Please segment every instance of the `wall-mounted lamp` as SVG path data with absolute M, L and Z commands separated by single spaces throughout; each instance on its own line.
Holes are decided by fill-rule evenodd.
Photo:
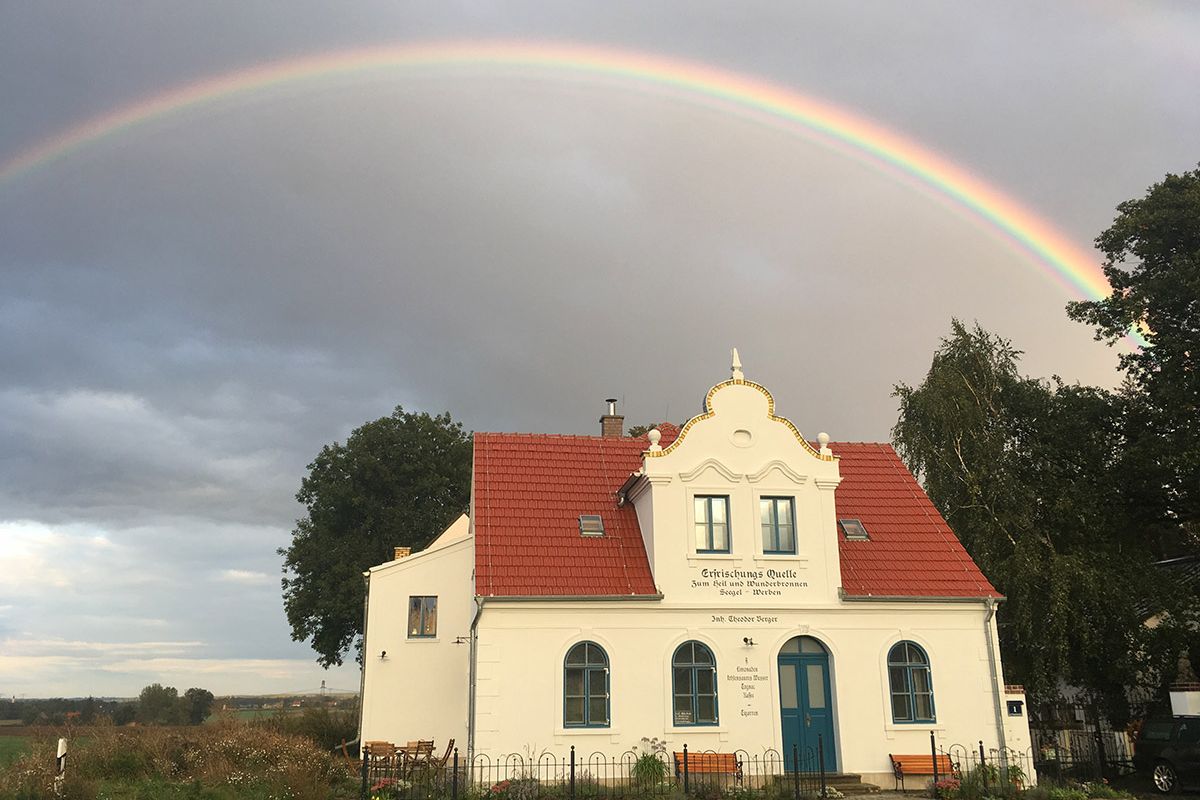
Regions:
M 380 653 L 379 658 L 381 660 L 386 660 L 387 656 L 387 651 L 383 649 Z
M 456 645 L 468 644 L 468 638 L 465 636 L 457 636 L 452 642 Z
M 756 646 L 753 640 L 751 637 L 744 637 L 743 640 L 745 646 L 750 647 Z

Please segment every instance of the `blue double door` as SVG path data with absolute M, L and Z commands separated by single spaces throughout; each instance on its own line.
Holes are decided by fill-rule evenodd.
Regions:
M 785 643 L 779 654 L 779 678 L 784 756 L 788 771 L 793 771 L 795 763 L 793 753 L 798 754 L 800 771 L 817 771 L 820 757 L 823 753 L 825 772 L 830 773 L 837 772 L 837 758 L 833 732 L 833 712 L 834 706 L 831 690 L 828 652 L 820 642 L 808 636 L 797 636 Z

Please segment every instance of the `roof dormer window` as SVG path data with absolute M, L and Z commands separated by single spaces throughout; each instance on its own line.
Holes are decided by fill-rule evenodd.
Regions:
M 600 537 L 604 536 L 604 529 L 603 520 L 600 515 L 579 515 L 579 527 L 581 536 L 590 537 Z
M 847 540 L 852 541 L 866 541 L 871 539 L 863 524 L 860 519 L 839 519 L 838 525 Z

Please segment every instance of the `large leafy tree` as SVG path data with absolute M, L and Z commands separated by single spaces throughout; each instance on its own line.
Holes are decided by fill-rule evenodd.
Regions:
M 136 716 L 139 723 L 144 724 L 153 724 L 172 725 L 181 724 L 187 720 L 184 709 L 180 702 L 177 689 L 173 687 L 165 687 L 158 683 L 145 686 L 139 694 Z
M 999 612 L 1007 678 L 1025 684 L 1036 700 L 1054 697 L 1062 681 L 1086 689 L 1115 722 L 1128 715 L 1125 687 L 1155 682 L 1169 658 L 1152 640 L 1157 634 L 1142 624 L 1147 606 L 1159 605 L 1163 591 L 1132 509 L 1118 487 L 1124 474 L 1124 397 L 1098 389 L 1032 379 L 1019 373 L 1019 353 L 1003 338 L 953 320 L 951 335 L 943 340 L 920 386 L 897 385 L 901 413 L 892 434 L 897 449 L 981 568 L 1007 599 Z
M 391 415 L 365 424 L 353 431 L 345 442 L 325 446 L 309 466 L 297 497 L 308 513 L 296 523 L 291 546 L 278 552 L 284 556 L 283 602 L 295 641 L 310 640 L 321 666 L 339 665 L 361 634 L 364 592 L 362 573 L 369 567 L 391 559 L 394 545 L 421 549 L 468 507 L 472 453 L 470 436 L 447 414 L 408 413 L 398 406 Z
M 1130 453 L 1142 455 L 1127 490 L 1137 496 L 1147 534 L 1155 537 L 1163 555 L 1196 554 L 1200 528 L 1200 173 L 1199 169 L 1179 175 L 1169 174 L 1142 197 L 1120 204 L 1114 223 L 1097 238 L 1096 245 L 1105 255 L 1104 270 L 1113 290 L 1105 299 L 1069 303 L 1068 316 L 1096 327 L 1096 338 L 1115 344 L 1132 329 L 1140 329 L 1150 345 L 1122 355 L 1119 363 L 1126 376 L 1125 391 L 1132 411 L 1128 430 Z
M 211 713 L 215 698 L 211 691 L 202 688 L 194 687 L 188 689 L 180 700 L 183 708 L 183 715 L 190 724 L 195 725 L 201 724 Z

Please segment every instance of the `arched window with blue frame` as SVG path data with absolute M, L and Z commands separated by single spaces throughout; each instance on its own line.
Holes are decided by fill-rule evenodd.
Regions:
M 564 727 L 608 727 L 610 723 L 609 670 L 608 657 L 603 649 L 594 642 L 586 641 L 574 645 L 568 652 L 564 661 Z
M 719 720 L 715 658 L 708 646 L 696 641 L 688 641 L 679 646 L 675 652 L 672 661 L 673 691 L 673 717 L 675 726 L 716 725 Z
M 912 641 L 901 641 L 892 647 L 888 656 L 888 669 L 893 721 L 897 723 L 930 723 L 936 721 L 933 691 L 929 658 L 924 650 Z

